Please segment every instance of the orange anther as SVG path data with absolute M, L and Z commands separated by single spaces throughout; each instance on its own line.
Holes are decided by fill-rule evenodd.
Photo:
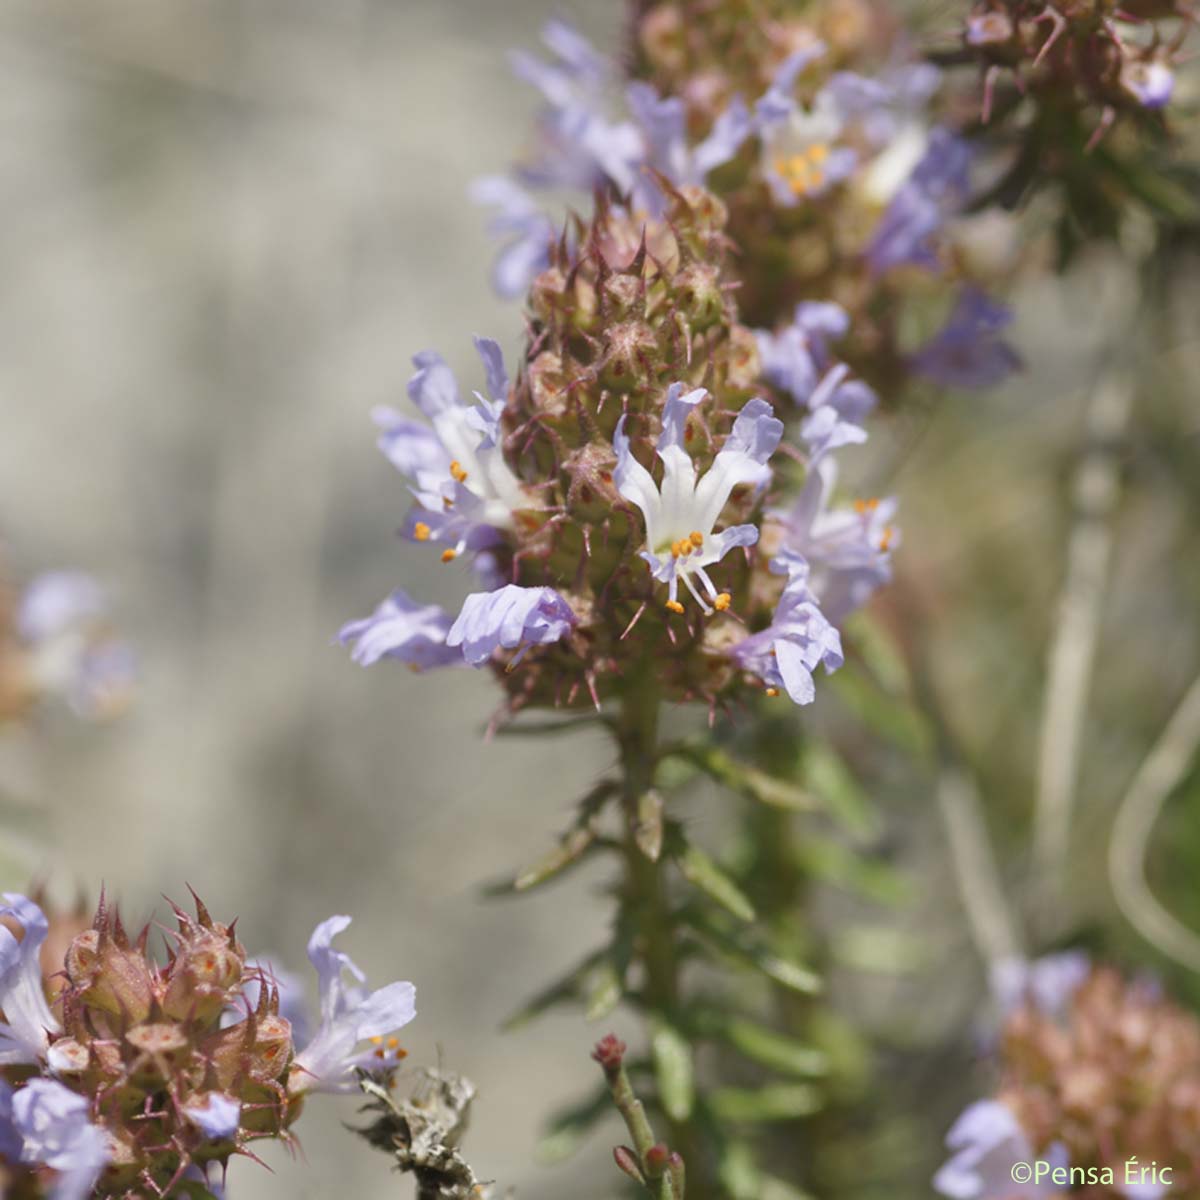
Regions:
M 461 483 L 465 482 L 468 474 L 457 460 L 450 462 L 449 470 L 451 475 L 456 482 Z
M 713 607 L 718 611 L 722 612 L 728 609 L 731 603 L 731 595 L 726 592 L 722 592 L 715 597 L 713 601 Z
M 457 550 L 453 549 L 445 549 L 441 555 L 441 560 L 444 564 L 450 562 L 457 557 Z
M 684 612 L 684 608 L 682 604 L 676 600 L 668 600 L 664 606 L 673 613 L 681 614 Z
M 777 697 L 779 694 L 779 689 L 774 687 L 767 687 L 765 693 L 769 697 Z
M 419 521 L 414 524 L 413 531 L 413 535 L 416 540 L 422 542 L 429 539 L 431 532 L 430 526 L 423 522 Z

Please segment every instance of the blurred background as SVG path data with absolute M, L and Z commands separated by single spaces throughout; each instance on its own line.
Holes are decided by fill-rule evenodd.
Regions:
M 496 695 L 484 675 L 465 670 L 418 677 L 386 663 L 364 674 L 332 640 L 342 622 L 368 613 L 393 586 L 455 606 L 469 575 L 390 538 L 408 504 L 403 481 L 374 449 L 370 407 L 401 402 L 413 352 L 436 346 L 472 381 L 471 333 L 492 333 L 514 354 L 523 328 L 519 310 L 491 297 L 483 214 L 465 198 L 472 177 L 502 168 L 523 146 L 536 98 L 510 76 L 504 50 L 533 45 L 547 16 L 565 15 L 607 49 L 617 45 L 622 5 L 548 0 L 10 0 L 0 11 L 0 245 L 0 533 L 16 578 L 63 565 L 88 569 L 111 591 L 116 619 L 139 653 L 141 679 L 134 709 L 111 726 L 88 727 L 55 710 L 0 743 L 13 889 L 35 872 L 65 901 L 104 882 L 135 923 L 192 885 L 220 918 L 236 915 L 247 948 L 305 972 L 304 944 L 315 922 L 336 911 L 355 915 L 345 945 L 376 984 L 403 977 L 417 983 L 419 1018 L 405 1033 L 412 1063 L 444 1061 L 478 1083 L 468 1154 L 476 1170 L 531 1197 L 614 1195 L 606 1134 L 568 1164 L 537 1165 L 534 1150 L 545 1113 L 592 1085 L 591 1030 L 572 1011 L 502 1035 L 497 1027 L 519 1002 L 596 940 L 606 919 L 595 872 L 521 902 L 484 902 L 479 887 L 538 856 L 609 755 L 602 738 L 483 742 Z M 860 467 L 875 489 L 899 492 L 905 529 L 904 573 L 935 613 L 929 660 L 982 782 L 988 820 L 1004 846 L 1004 882 L 1019 893 L 1027 864 L 1017 828 L 1029 815 L 1042 666 L 1063 568 L 1072 463 L 1101 352 L 1131 336 L 1136 284 L 1116 251 L 1085 258 L 1067 281 L 1040 275 L 1021 286 L 1015 339 L 1029 371 L 1004 391 L 917 409 L 877 427 Z M 1154 959 L 1114 914 L 1098 861 L 1119 792 L 1196 670 L 1195 432 L 1187 384 L 1200 366 L 1186 315 L 1139 367 L 1138 447 L 1120 462 L 1133 499 L 1121 511 L 1080 792 L 1080 852 L 1062 928 L 1093 928 L 1137 962 Z M 874 849 L 907 879 L 903 903 L 884 911 L 829 893 L 826 919 L 862 923 L 860 945 L 921 947 L 844 965 L 833 984 L 847 1011 L 917 1061 L 930 1108 L 911 1135 L 912 1179 L 927 1178 L 945 1126 L 971 1088 L 956 1072 L 982 988 L 941 821 L 928 791 L 907 775 L 875 798 L 887 817 Z M 411 1188 L 340 1127 L 354 1106 L 326 1099 L 302 1127 L 306 1162 L 271 1155 L 272 1174 L 237 1163 L 234 1197 L 405 1196 Z M 1183 849 L 1163 869 L 1197 911 L 1188 879 L 1199 860 L 1194 787 L 1171 807 L 1166 833 Z M 702 794 L 691 820 L 719 840 L 722 808 Z M 1197 312 L 1196 271 L 1181 274 L 1179 312 Z

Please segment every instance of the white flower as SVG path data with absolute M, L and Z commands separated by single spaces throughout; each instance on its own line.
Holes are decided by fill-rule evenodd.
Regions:
M 394 982 L 369 994 L 362 985 L 366 978 L 348 955 L 331 947 L 333 938 L 351 924 L 350 916 L 333 916 L 317 926 L 308 944 L 308 956 L 318 974 L 321 1013 L 318 1030 L 306 1048 L 295 1057 L 289 1079 L 289 1089 L 294 1095 L 310 1091 L 345 1092 L 356 1090 L 355 1070 L 392 1065 L 403 1055 L 394 1038 L 386 1037 L 412 1020 L 415 1015 L 415 987 L 409 982 Z M 348 971 L 356 982 L 347 984 L 344 975 Z M 370 1048 L 358 1049 L 366 1040 L 372 1043 Z
M 765 465 L 781 438 L 783 426 L 765 400 L 754 398 L 740 411 L 732 430 L 709 470 L 697 481 L 695 465 L 684 447 L 687 416 L 708 393 L 702 388 L 684 394 L 682 382 L 668 389 L 656 451 L 664 466 L 661 491 L 648 470 L 633 457 L 622 417 L 613 436 L 617 462 L 614 478 L 619 493 L 641 509 L 646 527 L 646 548 L 640 554 L 649 564 L 654 578 L 669 585 L 668 609 L 683 612 L 677 596 L 680 579 L 706 612 L 728 608 L 729 594 L 718 591 L 704 568 L 719 562 L 731 547 L 754 545 L 760 532 L 753 524 L 737 525 L 715 533 L 714 528 L 734 487 L 740 484 L 764 485 L 770 474 Z M 698 579 L 709 600 L 699 592 L 692 578 Z
M 6 1021 L 0 1023 L 0 1065 L 36 1063 L 46 1057 L 50 1033 L 61 1033 L 61 1026 L 48 1006 L 43 989 L 39 950 L 48 933 L 48 922 L 42 910 L 24 895 L 5 893 L 0 915 L 17 921 L 24 931 L 21 941 L 6 927 L 0 924 L 0 1008 Z

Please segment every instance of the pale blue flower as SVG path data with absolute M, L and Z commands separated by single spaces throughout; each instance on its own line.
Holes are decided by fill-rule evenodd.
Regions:
M 320 999 L 320 1021 L 314 1038 L 295 1057 L 289 1077 L 289 1091 L 294 1095 L 310 1091 L 349 1092 L 357 1090 L 355 1071 L 394 1065 L 398 1058 L 393 1049 L 381 1044 L 383 1039 L 415 1018 L 415 987 L 409 982 L 394 982 L 373 992 L 366 992 L 364 974 L 344 952 L 333 949 L 332 940 L 352 923 L 349 916 L 333 916 L 317 926 L 308 944 L 308 956 L 318 975 Z M 376 1038 L 374 1045 L 362 1046 Z M 347 973 L 355 981 L 347 983 Z
M 57 1173 L 49 1200 L 84 1200 L 91 1195 L 93 1185 L 109 1159 L 108 1142 L 105 1133 L 91 1122 L 88 1100 L 57 1082 L 43 1078 L 33 1078 L 14 1092 L 12 1103 L 14 1125 L 22 1140 L 21 1161 L 47 1166 Z
M 1012 321 L 1012 311 L 971 286 L 962 291 L 943 328 L 911 356 L 910 364 L 914 372 L 943 387 L 969 389 L 980 389 L 997 385 L 1020 367 L 1020 358 L 1000 334 Z
M 685 447 L 685 430 L 689 413 L 708 393 L 702 388 L 685 393 L 683 383 L 674 383 L 667 392 L 656 450 L 664 466 L 661 489 L 632 453 L 623 415 L 613 436 L 617 459 L 614 479 L 619 493 L 642 511 L 646 531 L 645 548 L 640 552 L 655 579 L 668 584 L 668 607 L 682 612 L 677 596 L 680 579 L 706 613 L 729 606 L 729 595 L 719 591 L 705 569 L 719 562 L 731 548 L 755 544 L 760 533 L 754 525 L 745 524 L 714 530 L 733 488 L 743 483 L 763 487 L 771 476 L 767 461 L 779 443 L 784 428 L 765 399 L 752 399 L 741 410 L 730 433 L 707 472 L 698 480 L 694 462 Z M 693 579 L 705 590 L 703 595 Z
M 644 143 L 638 129 L 628 121 L 612 121 L 608 114 L 608 92 L 612 76 L 611 65 L 578 33 L 560 21 L 546 25 L 541 36 L 554 57 L 548 62 L 518 50 L 510 56 L 516 74 L 541 92 L 545 105 L 539 117 L 540 147 L 535 160 L 520 167 L 519 176 L 531 185 L 589 190 L 611 180 L 623 194 L 632 191 L 637 181 L 637 168 L 644 155 Z
M 768 518 L 782 525 L 784 546 L 791 552 L 800 555 L 813 571 L 812 586 L 821 599 L 822 609 L 831 620 L 839 622 L 866 603 L 875 590 L 891 579 L 891 556 L 901 539 L 895 524 L 896 502 L 893 498 L 863 500 L 852 506 L 832 506 L 837 477 L 836 460 L 826 456 L 812 464 L 798 499 L 789 510 L 773 510 Z
M 4 1080 L 0 1078 L 0 1159 L 6 1159 L 11 1162 L 19 1162 L 22 1148 L 22 1140 L 14 1122 L 13 1109 L 13 1088 Z
M 49 1043 L 49 1035 L 61 1032 L 61 1026 L 47 1004 L 43 987 L 39 951 L 48 934 L 48 920 L 37 904 L 20 894 L 4 893 L 0 915 L 15 921 L 22 927 L 23 935 L 20 941 L 6 926 L 0 925 L 0 1007 L 5 1019 L 0 1024 L 0 1065 L 33 1064 L 44 1060 Z
M 835 450 L 848 445 L 861 444 L 867 440 L 867 433 L 858 423 L 844 418 L 835 405 L 827 403 L 816 408 L 800 427 L 800 435 L 808 446 L 810 467 Z
M 947 1135 L 946 1144 L 953 1153 L 950 1159 L 934 1176 L 933 1187 L 951 1200 L 1039 1200 L 1068 1190 L 1044 1177 L 1040 1182 L 1018 1183 L 1011 1177 L 1015 1163 L 1034 1164 L 1040 1159 L 1054 1167 L 1067 1167 L 1068 1159 L 1065 1147 L 1057 1143 L 1041 1154 L 1037 1154 L 1011 1111 L 1001 1102 L 986 1100 L 973 1103 L 958 1118 Z
M 1045 1015 L 1054 1018 L 1065 1017 L 1075 993 L 1091 973 L 1091 962 L 1085 951 L 1071 950 L 1044 956 L 1032 961 L 1018 958 L 1000 960 L 991 967 L 989 981 L 992 993 L 1002 1014 L 1006 1015 L 1027 1002 Z
M 867 259 L 873 272 L 879 274 L 896 266 L 909 265 L 937 269 L 939 261 L 933 241 L 948 219 L 961 210 L 968 196 L 971 150 L 968 142 L 947 129 L 938 127 L 930 131 L 926 151 L 910 177 L 894 195 L 877 228 L 867 251 Z
M 191 1121 L 210 1139 L 225 1140 L 235 1137 L 239 1128 L 241 1119 L 241 1102 L 232 1097 L 215 1091 L 192 1097 L 183 1107 L 184 1115 Z
M 576 618 L 567 601 L 550 587 L 525 587 L 509 584 L 492 591 L 475 593 L 468 596 L 446 639 L 448 647 L 461 647 L 462 655 L 471 666 L 483 666 L 497 649 L 521 649 L 511 665 L 515 666 L 531 646 L 556 643 L 573 628 Z
M 495 212 L 488 222 L 488 232 L 503 243 L 492 267 L 492 283 L 497 294 L 506 299 L 521 298 L 528 292 L 533 280 L 549 266 L 551 248 L 557 236 L 555 225 L 528 192 L 506 176 L 494 175 L 476 179 L 471 186 L 470 195 L 475 203 L 494 208 Z
M 1123 65 L 1120 74 L 1120 82 L 1125 91 L 1146 109 L 1155 110 L 1165 107 L 1173 95 L 1175 84 L 1175 75 L 1171 68 L 1161 57 L 1129 59 Z
M 677 186 L 703 185 L 710 172 L 732 159 L 754 130 L 754 123 L 741 95 L 735 95 L 717 119 L 707 137 L 693 147 L 688 136 L 686 106 L 680 97 L 662 98 L 649 83 L 636 82 L 625 89 L 629 107 L 645 139 L 644 161 L 653 166 Z
M 362 666 L 370 666 L 384 657 L 397 659 L 420 670 L 461 662 L 461 655 L 446 645 L 446 636 L 452 624 L 451 615 L 436 604 L 421 605 L 411 599 L 403 589 L 396 589 L 369 617 L 347 623 L 339 632 L 339 640 L 344 644 L 355 643 L 351 657 Z
M 811 703 L 815 697 L 814 671 L 821 665 L 828 674 L 839 668 L 844 662 L 839 633 L 822 611 L 809 585 L 809 568 L 801 555 L 786 552 L 770 562 L 771 570 L 789 576 L 769 627 L 745 638 L 733 647 L 731 655 L 742 668 L 758 676 L 770 689 L 783 689 L 798 706 Z
M 454 374 L 441 356 L 429 350 L 413 357 L 418 370 L 408 385 L 408 394 L 430 424 L 411 421 L 389 407 L 376 408 L 373 417 L 382 430 L 378 445 L 391 462 L 411 480 L 418 505 L 407 517 L 404 532 L 415 540 L 446 544 L 446 561 L 467 550 L 480 550 L 495 543 L 513 524 L 513 512 L 528 505 L 521 485 L 504 460 L 499 441 L 499 421 L 507 398 L 508 382 L 499 345 L 490 339 L 475 337 L 475 345 L 486 370 L 488 396 L 475 392 L 476 406 L 468 407 L 462 401 Z
M 28 649 L 28 668 L 33 685 L 40 693 L 61 695 L 79 715 L 90 718 L 109 716 L 124 706 L 132 690 L 135 676 L 135 660 L 129 645 L 117 639 L 107 627 L 108 604 L 98 583 L 87 573 L 71 570 L 45 572 L 33 580 L 23 594 L 16 615 L 16 630 Z
M 836 399 L 843 414 L 861 420 L 876 402 L 875 394 L 865 384 L 846 381 L 846 372 L 842 372 L 825 391 L 818 392 L 819 385 L 835 365 L 828 343 L 844 336 L 849 330 L 849 317 L 839 305 L 828 302 L 805 301 L 796 305 L 791 322 L 774 333 L 763 330 L 755 331 L 765 379 L 774 386 L 788 392 L 796 403 L 813 408 Z

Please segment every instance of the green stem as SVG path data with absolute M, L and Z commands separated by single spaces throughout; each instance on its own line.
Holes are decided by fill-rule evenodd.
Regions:
M 674 1024 L 680 997 L 680 966 L 676 948 L 674 923 L 667 892 L 662 859 L 653 862 L 638 844 L 637 835 L 641 798 L 653 787 L 657 763 L 660 697 L 653 675 L 645 671 L 627 680 L 616 729 L 622 779 L 622 806 L 625 819 L 624 852 L 626 875 L 623 897 L 627 913 L 637 933 L 638 953 L 645 974 L 643 999 L 648 1012 Z M 668 1115 L 670 1148 L 682 1155 L 688 1166 L 688 1200 L 707 1200 L 713 1194 L 707 1184 L 700 1139 L 694 1119 L 672 1120 Z

